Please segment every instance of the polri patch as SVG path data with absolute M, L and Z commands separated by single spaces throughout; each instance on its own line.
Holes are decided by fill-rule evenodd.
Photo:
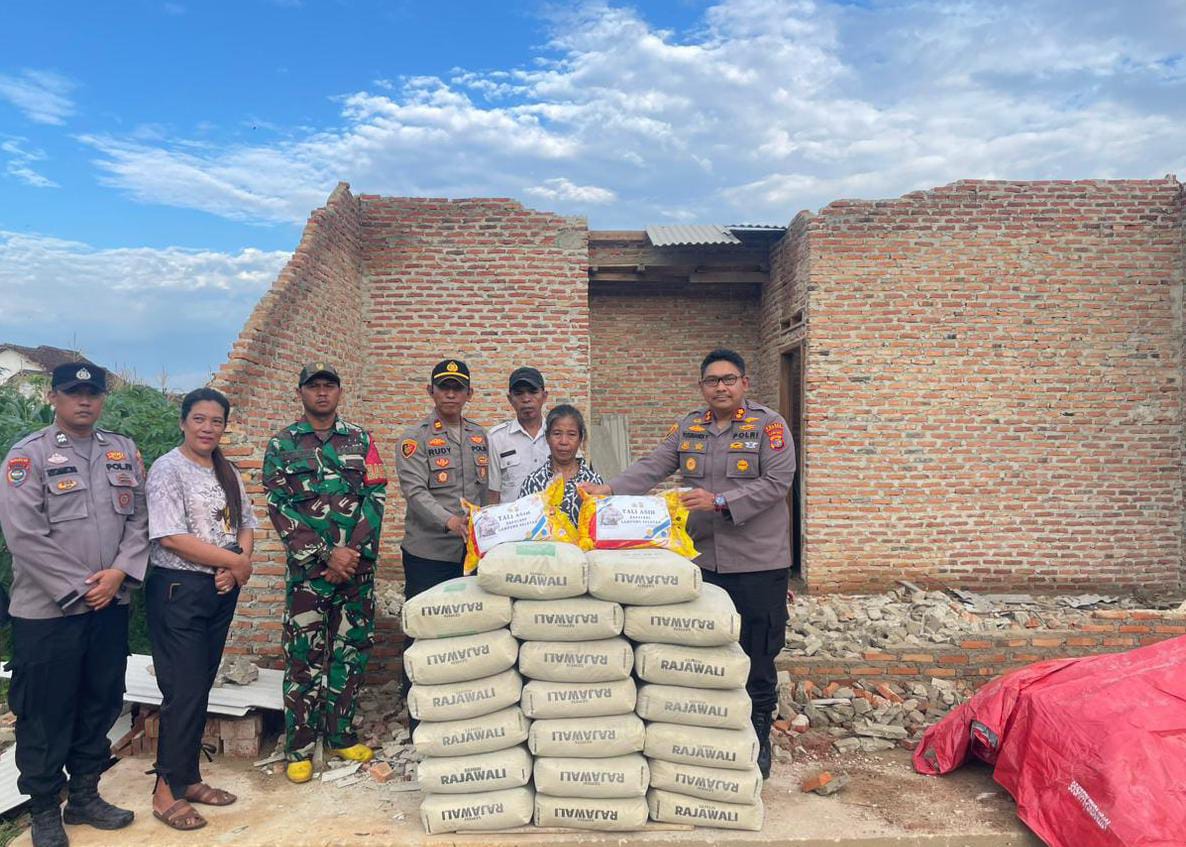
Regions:
M 479 435 L 470 435 L 469 438 L 470 442 L 475 445 L 483 445 L 485 442 L 485 436 Z
M 447 483 L 449 479 L 449 474 L 447 470 L 441 470 L 436 475 L 436 479 L 438 483 L 443 484 Z
M 55 487 L 59 491 L 70 491 L 78 486 L 78 481 L 73 479 L 68 479 L 58 482 Z
M 31 460 L 27 457 L 14 457 L 9 459 L 6 470 L 6 480 L 9 485 L 13 487 L 18 487 L 23 484 L 28 477 Z
M 401 444 L 401 452 L 404 458 L 411 458 L 417 452 L 418 444 L 416 440 L 412 439 L 405 439 Z
M 59 453 L 55 452 L 46 458 L 47 463 L 54 464 L 54 465 L 61 464 L 69 461 L 67 457 Z
M 429 447 L 442 447 L 447 445 L 446 439 L 438 437 L 434 437 L 427 442 Z
M 123 462 L 126 458 L 126 454 L 121 451 L 107 451 L 106 456 L 107 460 L 115 462 Z
M 445 468 L 449 467 L 450 463 L 450 458 L 445 456 L 439 457 L 434 460 L 434 464 L 439 468 Z
M 698 458 L 694 456 L 690 456 L 685 459 L 684 466 L 685 470 L 690 472 L 695 471 L 698 466 Z

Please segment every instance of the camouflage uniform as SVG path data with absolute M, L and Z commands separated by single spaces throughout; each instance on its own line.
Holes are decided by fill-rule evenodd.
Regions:
M 310 758 L 319 732 L 324 734 L 328 745 L 338 749 L 356 743 L 352 728 L 356 691 L 365 671 L 374 631 L 374 575 L 387 483 L 378 448 L 368 432 L 338 418 L 324 442 L 305 418 L 284 429 L 270 440 L 262 467 L 271 520 L 287 549 L 286 608 L 283 631 L 283 646 L 286 659 L 284 687 L 287 756 L 291 762 Z M 356 575 L 344 583 L 332 584 L 324 578 L 330 552 L 343 545 L 361 553 Z

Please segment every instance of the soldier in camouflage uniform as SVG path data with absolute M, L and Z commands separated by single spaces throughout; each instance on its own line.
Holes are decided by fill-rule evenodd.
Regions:
M 264 458 L 263 473 L 271 520 L 287 549 L 286 608 L 282 642 L 286 659 L 284 690 L 288 776 L 294 782 L 307 782 L 312 776 L 312 754 L 319 733 L 336 755 L 356 761 L 368 761 L 374 753 L 356 740 L 352 727 L 356 693 L 365 670 L 374 631 L 374 576 L 387 483 L 378 447 L 368 432 L 336 416 L 342 390 L 337 372 L 329 365 L 318 363 L 306 366 L 299 375 L 298 394 L 306 415 L 271 438 Z

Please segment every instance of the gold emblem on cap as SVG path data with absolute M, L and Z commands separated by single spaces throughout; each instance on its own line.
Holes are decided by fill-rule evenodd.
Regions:
M 451 373 L 455 373 L 459 371 L 459 367 L 457 363 L 453 361 L 449 361 L 446 366 L 446 371 Z

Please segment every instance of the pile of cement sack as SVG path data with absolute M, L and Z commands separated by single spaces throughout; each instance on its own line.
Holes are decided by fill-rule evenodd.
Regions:
M 412 739 L 425 757 L 418 774 L 425 797 L 421 813 L 426 833 L 509 828 L 527 823 L 608 831 L 644 829 L 647 820 L 737 829 L 761 829 L 763 814 L 750 702 L 744 688 L 750 663 L 738 644 L 740 619 L 724 590 L 702 583 L 699 567 L 672 552 L 660 549 L 583 551 L 561 542 L 507 542 L 483 556 L 476 576 L 450 581 L 408 601 L 403 616 L 407 634 L 417 639 L 404 661 L 414 684 L 408 701 L 411 714 L 421 721 Z

